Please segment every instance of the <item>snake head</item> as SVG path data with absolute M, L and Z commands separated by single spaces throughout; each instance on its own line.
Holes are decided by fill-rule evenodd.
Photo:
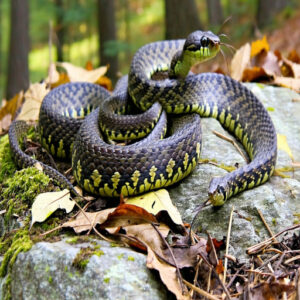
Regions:
M 198 30 L 191 33 L 187 38 L 185 42 L 182 50 L 176 52 L 171 61 L 169 72 L 169 78 L 185 78 L 188 74 L 192 66 L 197 64 L 208 60 L 216 56 L 220 49 L 220 40 L 218 36 L 214 34 L 210 31 L 206 31 L 206 32 Z
M 214 34 L 210 31 L 198 31 L 200 30 L 192 32 L 186 39 L 183 49 L 183 52 L 189 53 L 190 56 L 194 56 L 196 60 L 201 61 L 203 61 L 213 57 L 219 52 L 220 46 L 220 38 L 216 35 Z
M 227 199 L 229 193 L 229 189 L 227 185 L 224 185 L 224 178 L 220 177 L 214 177 L 211 181 L 209 187 L 209 193 L 208 191 L 209 199 L 210 201 L 213 206 L 222 206 L 225 202 Z

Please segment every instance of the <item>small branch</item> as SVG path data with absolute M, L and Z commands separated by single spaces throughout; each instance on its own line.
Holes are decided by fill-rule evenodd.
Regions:
M 262 242 L 248 248 L 247 251 L 247 252 L 249 255 L 257 253 L 260 249 L 270 244 L 271 244 L 274 239 L 275 238 L 288 231 L 293 230 L 300 228 L 300 224 L 297 224 L 287 228 L 276 234 L 270 238 Z
M 214 296 L 200 288 L 199 288 L 187 281 L 183 279 L 183 283 L 185 283 L 188 287 L 192 289 L 196 292 L 202 296 L 206 297 L 207 299 L 214 300 L 220 300 L 220 298 Z
M 266 221 L 260 209 L 257 208 L 257 211 L 262 221 L 266 228 L 269 233 L 269 234 L 271 237 L 275 235 L 274 234 L 269 226 Z M 278 242 L 276 238 L 274 238 L 274 240 L 277 244 Z
M 223 281 L 224 285 L 226 281 L 227 267 L 228 261 L 227 254 L 228 256 L 229 245 L 231 233 L 232 223 L 234 208 L 234 206 L 232 206 L 228 227 L 226 242 L 225 258 L 224 261 L 224 272 Z
M 177 274 L 180 284 L 182 292 L 183 294 L 185 289 L 183 283 L 183 279 L 180 272 L 178 265 L 173 252 L 170 246 L 163 236 L 154 223 L 151 223 L 152 226 L 160 237 L 162 241 L 167 247 L 170 253 L 172 258 L 175 265 L 176 270 Z
M 248 157 L 246 157 L 238 145 L 233 139 L 226 136 L 216 131 L 213 131 L 214 134 L 219 137 L 231 143 L 237 150 L 246 162 L 247 163 L 249 163 L 249 161 Z

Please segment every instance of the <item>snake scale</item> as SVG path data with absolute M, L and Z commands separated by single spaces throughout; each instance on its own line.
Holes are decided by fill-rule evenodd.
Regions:
M 54 88 L 44 99 L 40 111 L 39 125 L 42 145 L 53 155 L 63 158 L 72 157 L 72 166 L 75 179 L 87 192 L 112 197 L 134 195 L 174 184 L 190 174 L 200 160 L 201 142 L 201 130 L 200 117 L 214 117 L 244 145 L 251 162 L 222 177 L 212 178 L 208 192 L 211 203 L 216 206 L 222 205 L 228 198 L 242 191 L 259 185 L 268 180 L 274 171 L 277 154 L 277 144 L 276 133 L 270 117 L 260 101 L 244 86 L 230 77 L 214 73 L 188 74 L 190 67 L 197 62 L 210 58 L 218 52 L 220 43 L 219 38 L 210 32 L 195 31 L 185 40 L 162 41 L 148 44 L 139 49 L 133 58 L 129 74 L 121 79 L 112 95 L 101 87 L 90 83 L 71 83 Z M 19 141 L 26 131 L 27 125 L 21 121 L 14 121 L 9 130 L 10 145 L 17 165 L 21 167 L 34 165 L 37 161 L 23 152 L 20 147 Z M 66 178 L 53 168 L 42 164 L 44 171 L 62 185 L 73 188 Z M 154 80 L 150 77 L 157 71 L 169 71 L 169 78 L 162 80 Z M 110 139 L 118 140 L 137 139 L 137 142 L 124 146 L 110 143 Z M 131 101 L 142 113 L 131 112 L 129 105 Z M 166 119 L 171 119 L 172 128 L 167 130 Z M 161 140 L 166 132 L 168 136 Z

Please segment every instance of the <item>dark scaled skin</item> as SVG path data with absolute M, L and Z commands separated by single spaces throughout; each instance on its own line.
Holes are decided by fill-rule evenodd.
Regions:
M 230 197 L 242 191 L 264 183 L 274 172 L 277 154 L 277 146 L 276 133 L 270 117 L 260 101 L 244 86 L 231 78 L 219 74 L 207 73 L 190 76 L 186 76 L 191 65 L 198 61 L 209 59 L 219 51 L 220 39 L 210 32 L 195 31 L 185 40 L 163 41 L 146 45 L 137 51 L 133 59 L 128 78 L 125 77 L 112 97 L 106 92 L 92 98 L 87 90 L 98 92 L 97 88 L 83 83 L 75 83 L 53 90 L 48 98 L 62 99 L 63 105 L 59 104 L 60 100 L 48 105 L 42 105 L 40 123 L 42 134 L 49 130 L 42 141 L 49 150 L 55 154 L 68 154 L 72 150 L 72 164 L 75 177 L 79 184 L 89 192 L 111 197 L 133 195 L 171 185 L 187 176 L 196 166 L 200 158 L 201 142 L 200 116 L 215 118 L 243 144 L 251 159 L 250 163 L 222 177 L 212 179 L 208 191 L 211 203 L 216 206 L 222 205 Z M 129 146 L 110 145 L 101 133 L 100 128 L 110 135 L 127 135 L 126 124 L 135 129 L 134 122 L 138 123 L 135 135 L 138 137 L 156 124 L 153 132 L 145 139 Z M 13 123 L 10 132 L 11 148 L 20 163 L 25 159 L 18 147 L 18 140 L 22 130 L 15 130 L 18 123 Z M 71 116 L 73 110 L 78 112 L 74 115 L 79 115 L 81 100 L 91 98 L 83 110 L 84 114 L 94 110 L 84 121 L 65 116 L 66 109 Z M 166 132 L 166 112 L 172 115 L 185 114 L 174 119 L 172 135 L 163 140 L 158 139 Z M 126 112 L 127 100 L 134 103 L 137 108 L 147 113 L 142 115 L 118 116 L 120 112 Z M 157 81 L 151 79 L 151 75 L 158 70 L 169 70 L 177 79 L 169 79 Z M 68 142 L 64 140 L 63 136 L 70 133 L 76 122 L 82 123 L 75 139 L 70 137 Z M 60 137 L 54 144 L 57 126 L 61 130 Z M 63 115 L 63 121 L 57 121 L 58 115 Z M 54 121 L 48 121 L 48 116 L 54 116 Z M 105 125 L 101 123 L 101 119 L 106 119 Z

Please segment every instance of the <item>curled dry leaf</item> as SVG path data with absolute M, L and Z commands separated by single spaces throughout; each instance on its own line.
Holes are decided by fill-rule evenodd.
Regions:
M 251 43 L 251 57 L 254 57 L 264 51 L 267 52 L 270 50 L 270 47 L 267 40 L 266 36 L 264 36 L 261 40 L 257 40 Z
M 244 71 L 250 62 L 251 47 L 249 43 L 247 43 L 239 49 L 236 52 L 231 62 L 231 68 L 230 66 L 231 72 L 231 77 L 236 80 L 242 80 L 243 74 Z
M 65 69 L 71 82 L 76 82 L 81 81 L 95 83 L 101 77 L 106 74 L 107 70 L 107 66 L 103 66 L 96 69 L 91 70 L 87 70 L 83 68 L 79 67 L 67 62 L 64 62 L 60 63 L 56 63 L 56 65 L 61 67 Z
M 69 190 L 65 189 L 65 190 L 57 192 L 51 192 L 39 194 L 34 201 L 31 209 L 32 213 L 32 217 L 31 226 L 36 222 L 42 222 L 47 219 L 50 215 L 58 209 L 65 209 L 67 214 L 73 210 L 75 203 L 74 201 L 70 200 L 70 194 Z
M 47 86 L 46 83 L 33 83 L 35 84 L 31 84 L 29 88 L 26 92 L 24 96 L 25 97 L 25 101 L 21 111 L 17 118 L 18 120 L 31 121 L 37 121 L 39 117 L 39 112 L 42 101 L 46 95 L 50 90 Z
M 114 211 L 109 214 L 107 219 L 102 225 L 103 228 L 112 227 L 127 226 L 148 223 L 157 223 L 157 221 L 153 214 L 152 214 L 148 212 L 144 209 L 135 205 L 129 204 L 120 204 Z
M 0 121 L 4 119 L 2 118 L 8 118 L 7 115 L 10 115 L 10 119 L 12 120 L 14 118 L 17 111 L 21 105 L 23 98 L 23 91 L 19 92 L 21 93 L 16 94 L 13 98 L 8 101 L 3 101 L 3 105 L 0 109 Z M 6 119 L 5 123 L 7 124 L 8 121 Z M 3 124 L 2 127 L 4 128 Z
M 178 225 L 182 225 L 182 220 L 179 212 L 177 208 L 173 204 L 169 195 L 168 191 L 165 189 L 160 189 L 160 190 L 152 192 L 139 196 L 126 199 L 126 203 L 135 205 L 143 208 L 154 215 L 156 215 L 162 211 L 166 211 L 174 223 Z
M 74 220 L 68 221 L 63 224 L 62 227 L 72 227 L 77 234 L 81 233 L 82 232 L 92 230 L 93 226 L 104 223 L 106 221 L 109 214 L 114 211 L 115 208 L 110 208 L 112 209 L 108 209 L 97 212 L 91 212 L 93 213 L 87 212 L 79 212 L 79 213 Z

